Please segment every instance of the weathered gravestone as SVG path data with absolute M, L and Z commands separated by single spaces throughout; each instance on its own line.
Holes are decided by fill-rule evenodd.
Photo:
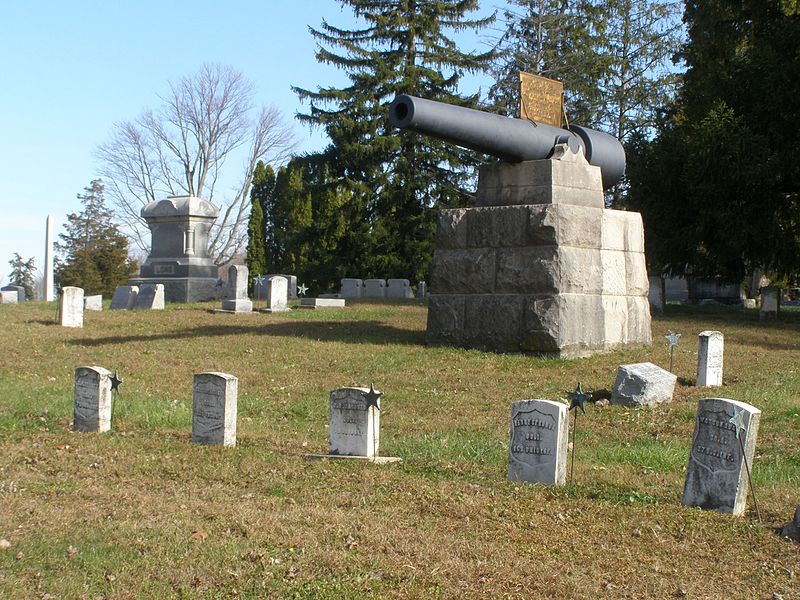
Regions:
M 84 309 L 90 311 L 102 311 L 102 295 L 93 295 L 89 296 L 84 296 Z
M 127 310 L 132 309 L 135 304 L 139 290 L 139 286 L 117 286 L 112 297 L 110 308 L 110 310 Z
M 288 282 L 286 278 L 282 276 L 273 276 L 267 279 L 267 307 L 261 310 L 268 312 L 284 312 L 292 310 L 288 306 Z
M 299 306 L 302 308 L 314 309 L 321 308 L 345 308 L 345 298 L 327 298 L 321 297 L 319 298 L 301 298 Z
M 86 366 L 75 368 L 73 429 L 77 431 L 90 432 L 108 432 L 111 428 L 112 393 L 111 372 L 104 368 L 96 366 Z
M 419 281 L 418 283 L 416 296 L 418 297 L 416 298 L 425 298 L 427 294 L 427 285 L 425 281 Z
M 243 265 L 234 265 L 229 267 L 228 274 L 228 292 L 229 298 L 222 301 L 222 310 L 228 312 L 252 312 L 253 306 L 252 302 L 247 295 L 247 289 L 249 277 L 249 271 L 247 267 Z
M 386 297 L 386 281 L 383 279 L 368 279 L 364 281 L 364 297 L 371 298 L 382 298 Z
M 364 294 L 364 282 L 360 279 L 346 278 L 341 280 L 340 295 L 344 298 L 361 298 Z
M 663 277 L 659 276 L 651 276 L 648 278 L 649 284 L 648 299 L 651 311 L 662 312 L 664 311 L 665 294 L 665 282 Z
M 137 310 L 164 310 L 164 284 L 143 283 L 139 286 L 139 290 L 133 308 Z
M 82 328 L 84 317 L 84 289 L 71 286 L 66 286 L 61 289 L 60 293 L 58 309 L 58 320 L 60 324 L 65 327 L 69 327 Z
M 27 295 L 24 287 L 16 285 L 8 285 L 0 288 L 0 292 L 17 292 L 17 302 L 23 302 L 27 300 Z
M 508 479 L 514 481 L 521 481 L 554 485 L 564 485 L 566 478 L 567 446 L 568 438 L 568 406 L 562 403 L 546 400 L 537 399 L 519 401 L 512 404 L 511 427 L 509 450 Z
M 705 398 L 698 403 L 695 425 L 682 500 L 682 504 L 737 515 L 744 514 L 748 486 L 747 469 L 752 465 L 761 413 L 759 409 L 745 403 L 723 398 Z
M 777 319 L 779 315 L 781 295 L 781 288 L 774 286 L 768 286 L 761 289 L 761 295 L 760 320 L 766 320 Z
M 192 441 L 197 444 L 236 446 L 238 379 L 233 375 L 217 372 L 207 372 L 194 375 L 193 388 L 192 433 Z
M 707 386 L 721 386 L 723 379 L 723 371 L 724 337 L 722 333 L 717 331 L 703 331 L 698 336 L 698 352 L 696 385 L 700 387 Z
M 658 404 L 671 401 L 677 379 L 676 375 L 665 370 L 652 363 L 647 362 L 627 365 L 622 365 L 618 368 L 617 375 L 612 391 L 611 404 L 629 406 L 643 406 L 652 407 Z
M 387 279 L 386 296 L 388 298 L 401 298 L 406 299 L 414 297 L 413 292 L 410 287 L 410 283 L 408 279 Z
M 0 304 L 18 304 L 18 293 L 15 291 L 0 291 Z

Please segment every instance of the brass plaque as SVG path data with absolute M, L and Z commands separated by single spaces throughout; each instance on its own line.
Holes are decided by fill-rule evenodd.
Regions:
M 520 118 L 538 122 L 561 128 L 562 123 L 563 91 L 563 83 L 558 81 L 520 71 Z

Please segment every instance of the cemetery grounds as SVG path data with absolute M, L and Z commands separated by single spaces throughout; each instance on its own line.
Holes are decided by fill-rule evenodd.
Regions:
M 571 361 L 424 346 L 426 307 L 418 302 L 350 302 L 347 310 L 235 315 L 210 313 L 211 305 L 169 305 L 165 311 L 87 313 L 83 330 L 54 325 L 55 304 L 0 305 L 3 350 L 0 362 L 0 536 L 0 597 L 7 598 L 608 598 L 800 598 L 800 545 L 777 536 L 776 529 L 791 519 L 800 500 L 800 310 L 785 309 L 779 322 L 759 323 L 757 311 L 737 308 L 668 306 L 666 315 L 653 315 L 653 345 Z M 560 399 L 578 384 L 607 398 L 619 364 L 649 361 L 668 368 L 667 329 L 683 334 L 673 356 L 679 383 L 672 403 L 651 410 L 589 404 L 578 422 L 574 484 L 558 488 L 510 482 L 506 478 L 511 402 L 527 398 Z M 747 402 L 763 411 L 752 471 L 763 524 L 758 522 L 750 496 L 746 515 L 739 518 L 680 505 L 697 401 L 714 395 Z M 372 384 L 383 392 L 380 454 L 403 457 L 403 463 L 381 466 L 349 461 L 306 461 L 303 454 L 327 452 L 328 393 L 334 388 Z M 239 377 L 237 445 L 235 449 L 191 444 L 192 376 L 201 371 L 223 371 Z M 124 381 L 115 404 L 111 434 L 83 434 L 71 432 L 74 369 L 85 364 L 117 370 Z M 725 334 L 724 387 L 694 388 L 698 332 L 717 329 Z

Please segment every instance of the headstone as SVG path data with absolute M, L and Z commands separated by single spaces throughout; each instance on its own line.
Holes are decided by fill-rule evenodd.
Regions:
M 229 298 L 222 301 L 222 310 L 234 312 L 252 312 L 253 306 L 247 295 L 247 289 L 249 277 L 249 272 L 247 267 L 243 265 L 231 265 L 228 270 L 228 278 Z
M 133 308 L 137 310 L 164 310 L 164 284 L 146 283 L 140 285 L 138 293 Z
M 350 456 L 373 457 L 378 456 L 380 423 L 380 399 L 377 400 L 378 406 L 368 406 L 365 395 L 370 389 L 346 387 L 333 390 L 330 394 L 329 441 L 329 454 Z
M 757 302 L 757 300 L 753 298 L 747 298 L 743 300 L 743 307 L 747 309 L 754 309 L 758 307 Z
M 93 295 L 89 296 L 84 296 L 84 309 L 90 311 L 102 311 L 102 295 Z
M 425 298 L 427 293 L 427 289 L 426 282 L 424 281 L 420 281 L 418 282 L 417 291 L 417 295 L 416 293 L 417 298 Z
M 759 409 L 745 403 L 723 398 L 707 398 L 699 401 L 682 500 L 682 504 L 737 515 L 744 514 L 748 485 L 745 458 L 751 470 L 761 413 Z M 734 408 L 742 420 L 742 428 L 737 430 L 734 420 Z M 740 439 L 744 449 L 744 456 L 741 450 Z
M 112 405 L 111 372 L 104 368 L 96 366 L 86 366 L 75 369 L 73 429 L 77 431 L 92 432 L 108 432 L 111 428 L 111 413 Z
M 0 288 L 0 292 L 10 292 L 17 291 L 17 302 L 23 302 L 27 300 L 27 295 L 24 287 L 16 285 L 8 285 Z
M 364 281 L 364 297 L 371 298 L 382 298 L 386 297 L 386 281 L 382 279 L 368 279 Z
M 132 309 L 136 302 L 139 290 L 139 286 L 117 286 L 112 297 L 110 308 L 110 310 L 127 310 Z
M 414 296 L 408 279 L 388 279 L 387 282 L 386 293 L 386 297 L 391 298 L 401 298 L 406 299 L 413 298 Z
M 207 372 L 194 375 L 193 388 L 192 433 L 192 441 L 199 444 L 233 446 L 236 442 L 238 379 L 233 375 L 217 372 Z
M 779 315 L 781 292 L 781 288 L 776 286 L 768 286 L 761 289 L 761 295 L 760 319 L 763 320 L 777 319 Z
M 58 308 L 58 320 L 61 326 L 79 328 L 83 327 L 84 313 L 84 290 L 80 287 L 66 286 L 61 289 Z
M 665 370 L 652 363 L 647 362 L 625 365 L 621 365 L 618 369 L 616 379 L 612 390 L 611 403 L 616 405 L 633 406 L 645 406 L 652 407 L 658 404 L 671 401 L 677 379 L 676 375 Z
M 297 277 L 294 275 L 283 275 L 287 278 L 288 298 L 294 300 L 298 299 L 297 286 Z
M 721 386 L 723 378 L 723 361 L 724 337 L 722 333 L 717 331 L 703 331 L 698 336 L 698 352 L 696 384 L 698 387 L 711 386 Z
M 0 291 L 0 304 L 18 304 L 18 292 L 14 291 Z
M 649 287 L 648 298 L 651 311 L 663 312 L 664 310 L 665 284 L 663 276 L 649 276 Z
M 54 263 L 53 240 L 53 219 L 52 215 L 48 215 L 46 222 L 46 236 L 45 259 L 44 288 L 44 302 L 56 301 L 54 282 Z
M 288 306 L 288 282 L 286 278 L 282 276 L 272 276 L 267 281 L 267 306 L 264 310 L 267 312 L 283 312 L 291 310 Z
M 363 280 L 359 279 L 346 278 L 341 280 L 341 288 L 340 295 L 344 298 L 361 298 L 364 294 L 364 284 Z
M 786 537 L 795 541 L 800 542 L 800 505 L 798 505 L 795 512 L 794 520 L 786 524 L 781 530 L 781 536 Z
M 555 485 L 564 485 L 566 477 L 567 448 L 568 438 L 568 408 L 566 404 L 547 400 L 536 399 L 514 402 L 512 406 L 509 451 L 508 480 Z
M 345 298 L 301 298 L 299 306 L 302 308 L 316 309 L 317 308 L 345 308 Z

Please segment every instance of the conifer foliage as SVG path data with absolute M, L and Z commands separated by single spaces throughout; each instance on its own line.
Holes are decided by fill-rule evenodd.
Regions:
M 9 275 L 9 285 L 22 286 L 25 290 L 26 298 L 30 300 L 34 298 L 34 287 L 35 283 L 34 276 L 35 269 L 34 258 L 26 260 L 18 253 L 14 253 L 13 259 L 9 263 L 12 269 Z

